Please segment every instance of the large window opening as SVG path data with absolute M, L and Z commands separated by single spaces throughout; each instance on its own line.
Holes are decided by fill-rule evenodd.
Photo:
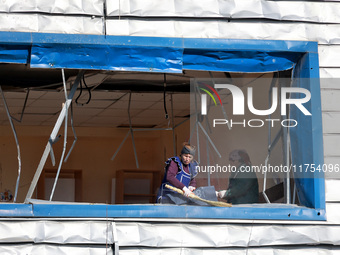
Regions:
M 79 71 L 72 67 L 53 69 L 44 67 L 53 49 L 42 44 L 33 46 L 31 65 L 10 63 L 2 65 L 0 70 L 3 76 L 1 87 L 3 95 L 1 125 L 4 129 L 11 126 L 22 155 L 26 155 L 18 172 L 21 177 L 21 184 L 17 185 L 15 171 L 8 171 L 8 178 L 3 181 L 3 186 L 10 187 L 17 196 L 17 202 L 40 204 L 39 199 L 49 198 L 51 205 L 58 206 L 53 194 L 47 194 L 48 188 L 37 197 L 38 182 L 58 185 L 58 179 L 67 179 L 68 171 L 82 169 L 80 178 L 70 178 L 78 197 L 65 202 L 72 201 L 116 205 L 109 210 L 113 217 L 122 217 L 127 210 L 133 210 L 132 217 L 203 217 L 208 211 L 211 218 L 250 218 L 264 219 L 273 216 L 278 219 L 301 219 L 300 215 L 308 215 L 309 219 L 324 219 L 324 198 L 323 176 L 305 168 L 305 164 L 323 167 L 320 101 L 320 94 L 314 48 L 304 42 L 288 49 L 282 43 L 262 44 L 260 40 L 254 50 L 246 41 L 236 46 L 231 40 L 218 45 L 215 49 L 205 44 L 193 44 L 189 39 L 182 52 L 183 64 L 181 72 L 177 70 L 179 62 L 170 61 L 170 56 L 178 55 L 177 49 L 165 47 L 171 64 L 165 72 L 160 71 L 161 66 L 154 66 L 146 72 L 144 67 L 122 71 L 112 70 L 90 70 L 88 63 Z M 232 204 L 232 208 L 219 208 L 207 204 L 155 205 L 164 172 L 164 164 L 168 158 L 179 155 L 185 140 L 196 146 L 195 158 L 199 163 L 196 187 L 214 187 L 215 191 L 228 190 L 233 173 L 224 169 L 230 165 L 230 153 L 236 149 L 247 151 L 252 166 L 259 168 L 255 175 L 258 182 L 258 202 Z M 12 146 L 1 159 L 2 169 L 15 169 L 18 162 L 9 156 L 17 151 Z M 37 52 L 44 52 L 46 57 L 44 61 L 37 62 Z M 44 168 L 49 170 L 48 176 L 53 176 L 51 180 L 41 173 Z M 4 141 L 9 146 L 8 129 Z M 229 202 L 226 198 L 216 198 L 216 201 Z M 190 211 L 187 206 L 198 206 L 194 211 Z M 75 49 L 73 58 L 81 57 Z M 279 171 L 263 171 L 271 167 Z M 218 87 L 219 83 L 233 87 Z M 38 150 L 45 146 L 45 151 Z M 282 96 L 285 89 L 289 91 Z M 134 207 L 123 207 L 127 204 Z M 147 61 L 155 61 L 154 57 Z

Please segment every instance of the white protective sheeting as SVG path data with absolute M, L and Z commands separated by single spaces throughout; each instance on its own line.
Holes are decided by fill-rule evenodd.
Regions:
M 22 13 L 27 12 L 47 13 L 68 14 L 98 15 L 103 16 L 103 0 L 24 0 L 26 1 L 18 0 L 2 0 L 0 7 L 0 12 L 4 12 L 8 13 L 15 12 L 15 13 L 22 12 Z
M 340 67 L 340 61 L 339 63 L 340 55 L 340 45 L 320 45 L 318 50 L 319 56 L 319 61 L 320 67 Z
M 144 20 L 131 19 L 127 20 L 106 20 L 106 30 L 108 35 L 143 36 L 175 37 L 194 38 L 217 38 L 240 39 L 286 40 L 317 41 L 321 44 L 340 44 L 340 25 L 334 24 L 330 25 L 326 25 L 306 23 L 284 23 L 266 22 L 256 23 L 244 22 L 240 21 L 236 22 L 197 20 L 193 21 L 157 20 Z
M 90 245 L 74 246 L 64 245 L 42 244 L 37 245 L 35 244 L 0 244 L 0 254 L 18 254 L 41 255 L 45 254 L 62 255 L 104 255 L 102 254 L 109 255 L 114 254 L 112 249 L 110 246 L 102 245 Z
M 78 244 L 82 243 L 91 244 L 113 244 L 113 234 L 112 225 L 104 221 L 54 221 L 50 220 L 48 221 L 0 221 L 0 243 L 21 243 L 25 242 L 40 243 L 71 244 Z
M 340 203 L 326 203 L 327 222 L 329 224 L 333 224 L 340 225 L 340 213 L 339 215 L 340 209 Z
M 323 130 L 324 134 L 340 134 L 340 112 L 323 112 L 322 114 L 323 128 L 324 126 Z
M 116 223 L 117 231 L 117 238 L 119 246 L 173 247 L 247 247 L 266 246 L 311 244 L 309 245 L 325 244 L 340 245 L 340 226 L 328 225 L 287 225 L 235 224 L 165 224 L 159 223 L 157 224 L 120 222 Z
M 324 153 L 325 157 L 329 156 L 336 157 L 340 157 L 340 145 L 339 147 L 340 141 L 340 136 L 337 134 L 326 134 L 323 136 L 324 142 Z M 339 173 L 338 174 L 339 176 Z
M 164 0 L 160 1 L 148 0 L 118 0 L 112 1 L 106 0 L 107 12 L 107 16 L 135 16 L 146 17 L 150 16 L 163 17 L 177 17 L 210 18 L 263 18 L 279 20 L 315 22 L 320 23 L 340 23 L 340 4 L 330 2 L 290 1 L 283 1 L 247 0 L 182 0 Z
M 340 90 L 338 89 L 324 89 L 322 90 L 321 91 L 321 99 L 322 111 L 324 112 L 328 111 L 333 112 L 340 112 L 340 100 L 339 102 L 340 94 Z
M 327 180 L 326 178 L 325 184 L 326 202 L 338 202 L 340 201 L 339 192 L 340 183 L 340 179 Z M 338 173 L 338 177 L 340 174 L 340 173 Z
M 227 255 L 225 254 L 232 255 L 334 255 L 339 254 L 340 250 L 338 247 L 301 247 L 298 246 L 294 247 L 287 247 L 275 248 L 271 247 L 251 248 L 230 248 L 208 249 L 186 248 L 165 248 L 161 249 L 147 248 L 135 248 L 125 249 L 127 248 L 120 249 L 119 254 L 122 255 L 150 255 L 148 254 L 157 255 Z
M 99 35 L 103 34 L 103 22 L 102 18 L 88 17 L 55 16 L 49 15 L 27 14 L 0 14 L 0 31 L 9 31 L 32 32 L 55 33 L 80 34 L 95 34 Z
M 320 68 L 320 78 L 340 78 L 340 68 Z M 323 88 L 322 86 L 322 82 L 321 84 L 321 88 Z M 339 84 L 339 88 L 340 90 L 340 86 Z

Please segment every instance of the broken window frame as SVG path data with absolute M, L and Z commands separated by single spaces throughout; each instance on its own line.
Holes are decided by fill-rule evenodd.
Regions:
M 29 64 L 36 68 L 46 68 L 94 70 L 113 70 L 177 73 L 187 70 L 238 72 L 270 72 L 294 68 L 294 78 L 303 78 L 297 86 L 309 89 L 312 95 L 310 109 L 312 116 L 303 126 L 313 128 L 313 132 L 309 131 L 305 136 L 303 145 L 312 149 L 307 156 L 295 150 L 297 163 L 312 162 L 319 165 L 323 165 L 323 148 L 319 76 L 318 51 L 317 42 L 295 41 L 251 40 L 215 39 L 134 37 L 126 37 L 87 35 L 71 35 L 7 32 L 1 32 L 0 62 Z M 186 206 L 122 205 L 64 204 L 30 204 L 30 193 L 26 198 L 26 204 L 0 204 L 0 216 L 61 217 L 125 217 L 148 218 L 195 218 L 230 219 L 325 220 L 325 195 L 324 178 L 321 172 L 315 179 L 314 173 L 308 172 L 295 177 L 299 180 L 299 188 L 302 192 L 306 207 L 299 206 L 283 207 L 278 205 L 266 206 L 221 208 L 207 207 L 200 207 L 193 210 Z M 257 63 L 247 65 L 241 62 L 251 59 L 255 56 L 260 56 L 262 66 Z M 137 59 L 144 60 L 133 62 L 123 56 L 134 54 Z M 241 61 L 235 63 L 235 56 L 241 57 Z M 105 57 L 97 52 L 105 52 Z M 300 142 L 298 133 L 295 138 Z M 87 52 L 85 57 L 82 52 Z

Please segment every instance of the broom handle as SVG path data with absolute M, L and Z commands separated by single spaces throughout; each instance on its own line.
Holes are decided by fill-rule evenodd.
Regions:
M 231 207 L 231 204 L 223 202 L 217 201 L 212 201 L 204 199 L 203 199 L 192 193 L 192 194 L 189 195 L 190 198 L 202 201 L 203 202 L 216 206 L 229 207 Z M 171 186 L 167 184 L 165 184 L 165 187 L 170 189 L 174 191 L 183 195 L 184 195 L 184 192 L 182 190 L 175 187 Z

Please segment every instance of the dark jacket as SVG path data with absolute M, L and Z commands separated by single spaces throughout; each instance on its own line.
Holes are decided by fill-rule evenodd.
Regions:
M 224 197 L 229 203 L 234 204 L 241 204 L 258 203 L 259 197 L 258 185 L 258 181 L 256 175 L 256 173 L 252 172 L 240 171 L 245 169 L 248 166 L 244 164 L 238 167 L 236 171 L 232 173 L 229 179 L 229 186 L 227 191 Z

